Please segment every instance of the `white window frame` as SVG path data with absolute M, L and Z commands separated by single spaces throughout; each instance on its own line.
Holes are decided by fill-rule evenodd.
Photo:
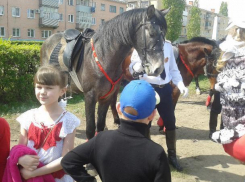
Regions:
M 5 27 L 0 27 L 0 37 L 5 37 Z M 2 32 L 3 29 L 3 34 Z
M 20 8 L 14 7 L 12 7 L 12 16 L 15 17 L 20 17 Z M 19 14 L 17 16 L 16 10 L 18 9 Z
M 92 25 L 96 25 L 96 18 L 92 17 L 91 24 Z
M 68 22 L 73 23 L 74 23 L 74 15 L 70 14 L 69 16 L 68 14 Z M 72 18 L 71 19 L 71 17 L 72 17 Z
M 35 36 L 35 30 L 33 29 L 28 29 L 28 37 L 34 38 Z M 32 34 L 33 34 L 33 35 L 32 36 Z
M 124 12 L 124 8 L 122 6 L 121 8 L 120 6 L 119 11 L 120 14 Z M 121 10 L 122 10 L 122 11 L 121 12 Z
M 112 13 L 116 13 L 116 6 L 110 5 L 110 7 L 109 11 Z M 114 10 L 115 10 L 115 11 L 114 12 Z
M 13 33 L 13 37 L 20 37 L 21 33 L 20 34 L 20 29 L 18 28 L 13 28 L 13 32 L 11 33 Z
M 96 8 L 96 2 L 92 2 L 92 7 Z
M 101 19 L 101 24 L 102 26 L 105 22 L 105 19 Z
M 0 16 L 4 15 L 4 6 L 0 6 Z
M 74 1 L 72 0 L 68 0 L 68 4 L 69 6 L 73 6 L 74 5 Z
M 59 0 L 58 4 L 60 5 L 63 4 L 63 0 Z
M 28 9 L 27 13 L 27 17 L 31 19 L 34 19 L 35 17 L 35 10 L 33 9 Z M 31 11 L 33 11 L 33 16 L 34 17 L 29 16 L 32 14 Z
M 47 38 L 50 36 L 51 36 L 52 33 L 51 30 L 43 30 L 41 31 L 42 35 L 41 34 L 42 38 Z M 47 33 L 47 37 L 46 37 L 46 33 Z M 44 35 L 44 36 L 43 37 L 43 35 Z
M 105 4 L 101 3 L 101 11 L 105 11 Z
M 63 14 L 61 12 L 59 15 L 59 21 L 63 21 L 64 19 L 63 18 Z

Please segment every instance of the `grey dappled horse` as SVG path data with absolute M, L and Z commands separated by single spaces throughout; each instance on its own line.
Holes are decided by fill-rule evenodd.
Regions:
M 153 5 L 147 8 L 135 9 L 125 12 L 102 24 L 92 37 L 94 48 L 94 53 L 92 49 L 92 45 L 90 41 L 85 42 L 83 60 L 78 70 L 76 70 L 76 66 L 79 62 L 77 55 L 72 66 L 73 79 L 75 74 L 77 79 L 76 88 L 74 82 L 72 82 L 73 90 L 79 91 L 84 93 L 85 102 L 86 124 L 86 134 L 88 139 L 91 139 L 95 134 L 96 129 L 95 120 L 95 106 L 98 101 L 98 106 L 97 131 L 103 131 L 105 127 L 106 114 L 111 103 L 116 102 L 118 90 L 120 86 L 120 77 L 122 74 L 122 63 L 128 55 L 133 47 L 138 51 L 139 55 L 142 60 L 144 68 L 147 74 L 157 76 L 164 70 L 163 58 L 164 60 L 163 50 L 164 38 L 167 30 L 167 26 L 165 16 L 169 10 L 160 11 L 155 9 Z M 67 43 L 64 37 L 64 33 L 57 33 L 48 38 L 43 44 L 41 51 L 41 63 L 44 64 L 49 63 L 50 56 L 58 43 L 62 44 L 58 57 L 59 64 L 63 70 L 67 70 L 63 62 L 63 53 Z M 94 54 L 96 53 L 99 62 L 108 77 L 103 74 L 97 63 Z M 119 123 L 119 117 L 115 118 L 115 123 Z M 114 85 L 107 79 L 111 79 L 115 84 Z

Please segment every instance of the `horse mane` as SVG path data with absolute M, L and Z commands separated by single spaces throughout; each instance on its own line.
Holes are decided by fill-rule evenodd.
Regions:
M 112 46 L 111 44 L 112 42 L 110 41 L 112 37 L 118 41 L 123 42 L 121 43 L 129 45 L 127 44 L 133 45 L 133 42 L 132 42 L 134 34 L 135 34 L 138 27 L 139 27 L 140 22 L 142 22 L 143 18 L 146 17 L 147 9 L 145 8 L 137 8 L 139 9 L 135 9 L 128 11 L 127 11 L 119 15 L 110 20 L 105 22 L 104 24 L 100 26 L 96 33 L 98 37 L 103 37 L 103 39 L 105 46 Z M 163 14 L 159 11 L 160 10 L 155 9 L 155 15 L 157 19 L 155 23 L 163 27 L 163 29 L 166 33 L 167 28 L 167 24 Z
M 211 40 L 204 37 L 193 37 L 192 39 L 181 42 L 182 43 L 187 43 L 196 42 L 200 42 L 211 45 L 215 48 L 218 47 L 218 46 L 214 40 Z

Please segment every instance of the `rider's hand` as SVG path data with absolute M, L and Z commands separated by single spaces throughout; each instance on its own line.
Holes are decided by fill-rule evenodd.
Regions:
M 184 86 L 186 85 L 183 84 L 183 82 L 179 82 L 177 86 L 181 93 L 182 95 L 183 93 L 183 97 L 187 97 L 188 95 L 188 88 Z
M 22 166 L 24 168 L 30 171 L 32 171 L 36 169 L 39 164 L 39 156 L 35 155 L 25 155 L 21 157 L 20 157 L 18 161 L 18 164 Z

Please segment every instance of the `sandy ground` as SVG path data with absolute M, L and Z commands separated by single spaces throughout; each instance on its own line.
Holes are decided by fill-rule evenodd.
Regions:
M 172 169 L 172 181 L 175 182 L 245 182 L 245 166 L 240 164 L 239 162 L 225 153 L 222 146 L 211 141 L 208 138 L 209 131 L 208 130 L 209 112 L 206 108 L 205 101 L 207 94 L 203 94 L 198 96 L 194 95 L 187 98 L 180 98 L 176 108 L 177 132 L 177 153 L 180 163 L 184 167 L 184 171 L 180 173 Z M 152 140 L 161 145 L 166 149 L 165 135 L 159 134 L 156 122 L 157 118 L 154 119 L 151 131 L 151 136 Z M 83 118 L 81 126 L 77 130 L 75 142 L 76 146 L 85 142 L 86 137 L 85 132 L 85 118 Z M 18 141 L 19 127 L 18 123 L 10 119 L 11 135 L 11 146 L 15 145 Z M 113 124 L 112 112 L 109 109 L 107 120 L 107 126 L 109 130 L 118 128 Z

